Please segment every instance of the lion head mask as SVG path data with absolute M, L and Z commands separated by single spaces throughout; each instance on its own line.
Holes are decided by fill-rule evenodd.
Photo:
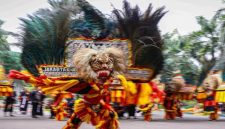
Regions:
M 97 50 L 86 48 L 82 48 L 84 49 L 81 49 L 75 53 L 73 59 L 74 65 L 78 73 L 79 77 L 80 77 L 84 79 L 90 79 L 94 80 L 99 79 L 105 79 L 110 77 L 114 77 L 116 75 L 123 73 L 125 69 L 125 65 L 124 56 L 122 51 L 116 48 L 107 48 L 103 50 Z

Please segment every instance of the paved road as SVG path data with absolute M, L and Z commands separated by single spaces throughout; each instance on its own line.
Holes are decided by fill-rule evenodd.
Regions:
M 121 120 L 120 121 L 120 125 L 121 129 L 225 129 L 225 117 L 220 118 L 220 120 L 216 121 L 208 121 L 208 117 L 198 116 L 194 116 L 189 114 L 185 114 L 183 119 L 180 118 L 176 120 L 172 121 L 166 121 L 162 119 L 163 113 L 161 112 L 154 112 L 153 115 L 153 121 L 149 122 L 144 122 L 142 118 L 140 117 L 137 119 L 125 120 L 127 119 Z M 57 121 L 49 119 L 48 118 L 47 116 L 40 118 L 36 119 L 30 118 L 30 116 L 29 115 L 25 116 L 17 114 L 16 113 L 16 117 L 3 117 L 2 111 L 1 110 L 0 117 L 0 129 L 60 129 L 65 125 L 66 121 Z M 84 123 L 81 127 L 80 129 L 93 129 L 95 128 L 91 126 Z

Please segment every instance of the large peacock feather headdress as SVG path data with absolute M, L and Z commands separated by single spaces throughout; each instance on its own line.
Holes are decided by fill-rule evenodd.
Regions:
M 118 38 L 126 38 L 130 40 L 132 44 L 133 65 L 137 67 L 151 68 L 154 72 L 153 78 L 162 68 L 163 61 L 162 50 L 163 43 L 157 25 L 160 20 L 165 14 L 164 7 L 160 8 L 153 12 L 151 3 L 145 12 L 141 13 L 137 5 L 133 9 L 126 0 L 123 2 L 124 8 L 122 11 L 114 9 L 113 13 L 115 17 L 113 18 L 107 18 L 98 10 L 85 0 L 49 0 L 49 2 L 52 7 L 51 9 L 41 9 L 32 15 L 28 15 L 28 19 L 20 19 L 23 21 L 22 28 L 23 31 L 21 41 L 23 49 L 22 52 L 22 63 L 27 70 L 32 74 L 39 77 L 37 66 L 44 64 L 64 64 L 65 51 L 66 47 L 66 40 L 70 37 L 80 37 L 80 36 L 97 40 L 109 37 Z
M 65 44 L 71 32 L 71 23 L 72 17 L 79 12 L 79 8 L 73 0 L 58 1 L 48 0 L 52 8 L 50 9 L 41 9 L 32 15 L 28 15 L 28 18 L 21 18 L 22 22 L 22 30 L 21 39 L 22 53 L 21 57 L 22 59 L 22 63 L 27 70 L 32 74 L 36 76 L 40 76 L 37 67 L 38 65 L 47 64 L 63 64 L 65 55 L 65 50 L 66 46 Z

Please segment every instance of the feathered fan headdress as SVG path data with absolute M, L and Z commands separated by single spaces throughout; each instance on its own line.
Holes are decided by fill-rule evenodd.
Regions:
M 139 7 L 136 5 L 133 9 L 130 5 L 126 0 L 124 0 L 123 11 L 122 11 L 115 9 L 113 12 L 115 15 L 118 22 L 119 31 L 118 31 L 121 38 L 127 38 L 131 41 L 132 45 L 133 63 L 135 67 L 141 67 L 148 68 L 152 69 L 154 73 L 153 74 L 152 78 L 154 78 L 159 72 L 162 69 L 163 65 L 163 59 L 162 50 L 163 42 L 157 25 L 162 17 L 167 13 L 164 9 L 165 7 L 158 8 L 157 10 L 153 12 L 152 9 L 152 4 L 149 4 L 148 8 L 147 9 L 144 13 L 141 13 Z
M 64 7 L 68 7 L 75 4 L 71 1 L 57 2 L 52 0 L 48 0 L 52 7 L 52 9 L 41 9 L 32 15 L 28 15 L 27 19 L 21 17 L 22 23 L 22 32 L 21 37 L 22 49 L 21 60 L 23 65 L 29 72 L 35 76 L 39 76 L 39 72 L 37 68 L 38 65 L 48 64 L 55 65 L 59 65 L 63 63 L 65 55 L 66 41 L 68 39 L 70 31 L 71 12 L 70 8 L 64 10 Z M 74 8 L 72 12 L 76 12 Z
M 27 70 L 32 74 L 39 77 L 39 73 L 36 67 L 37 65 L 48 64 L 54 65 L 55 64 L 64 64 L 66 41 L 69 37 L 73 37 L 73 38 L 82 36 L 87 38 L 91 38 L 94 40 L 103 39 L 109 37 L 118 38 L 126 38 L 130 40 L 132 44 L 133 64 L 136 67 L 151 68 L 154 72 L 152 78 L 156 76 L 162 68 L 163 64 L 162 47 L 163 43 L 157 25 L 160 20 L 165 14 L 164 7 L 162 7 L 153 12 L 152 9 L 152 5 L 150 4 L 146 11 L 142 14 L 138 6 L 131 8 L 130 4 L 125 0 L 124 3 L 124 7 L 123 11 L 115 9 L 113 12 L 115 19 L 107 19 L 101 12 L 91 5 L 85 0 L 75 0 L 61 1 L 49 0 L 49 2 L 53 8 L 52 10 L 46 9 L 42 9 L 33 15 L 29 15 L 27 19 L 21 19 L 23 22 L 22 45 L 23 49 L 22 54 L 22 63 Z M 69 6 L 73 4 L 73 7 Z

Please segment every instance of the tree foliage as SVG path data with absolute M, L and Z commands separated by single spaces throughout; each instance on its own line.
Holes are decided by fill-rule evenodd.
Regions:
M 0 63 L 3 64 L 3 65 L 5 69 L 7 74 L 9 71 L 9 70 L 13 69 L 20 70 L 22 67 L 20 61 L 20 53 L 18 53 L 10 51 L 10 47 L 8 46 L 10 46 L 6 39 L 7 39 L 7 37 L 9 33 L 6 31 L 2 29 L 1 28 L 1 27 L 4 22 L 0 20 Z
M 198 83 L 200 85 L 202 81 L 206 76 L 209 71 L 213 68 L 216 63 L 216 62 L 221 56 L 222 51 L 223 53 L 223 43 L 219 40 L 220 36 L 220 31 L 221 33 L 220 26 L 220 20 L 216 17 L 211 18 L 213 19 L 208 20 L 202 16 L 198 17 L 197 18 L 198 23 L 200 26 L 202 28 L 198 31 L 192 32 L 191 34 L 187 35 L 189 40 L 187 43 L 186 41 L 182 47 L 188 55 L 192 57 L 197 61 L 198 61 L 201 66 L 201 71 Z
M 196 67 L 199 67 L 200 70 L 198 74 L 198 72 L 194 72 L 194 75 L 197 75 L 197 83 L 199 86 L 204 78 L 205 78 L 209 71 L 215 68 L 216 63 L 221 65 L 224 64 L 224 56 L 225 58 L 224 50 L 225 46 L 224 48 L 225 39 L 224 41 L 225 27 L 224 29 L 225 24 L 224 19 L 225 21 L 224 9 L 221 9 L 217 11 L 217 13 L 210 19 L 206 19 L 206 18 L 202 16 L 196 17 L 197 22 L 200 26 L 201 28 L 197 31 L 191 32 L 190 34 L 181 36 L 178 35 L 176 39 L 171 39 L 174 37 L 166 35 L 165 38 L 166 46 L 166 51 L 165 55 L 166 61 L 165 69 L 167 69 L 167 67 L 172 67 L 174 66 L 170 66 L 170 62 L 175 62 L 174 65 L 175 68 L 180 68 L 178 69 L 187 71 L 186 70 L 190 69 L 187 65 L 192 64 L 189 66 L 194 66 L 192 70 L 196 71 Z M 183 66 L 182 62 L 186 63 L 183 65 L 187 67 L 183 67 Z M 183 69 L 179 67 L 181 67 L 185 68 Z M 197 66 L 195 65 L 193 64 L 197 64 Z
M 8 44 L 6 39 L 7 39 L 6 31 L 1 28 L 4 22 L 1 20 L 0 21 L 0 51 L 10 50 L 9 49 L 9 44 Z
M 11 51 L 0 51 L 0 59 L 2 60 L 4 68 L 5 68 L 6 73 L 7 73 L 11 70 L 13 69 L 17 70 L 21 70 L 22 68 L 22 64 L 20 62 L 20 53 Z
M 175 30 L 174 32 L 163 35 L 164 41 L 165 42 L 164 55 L 165 61 L 163 70 L 161 76 L 162 74 L 161 78 L 163 82 L 167 82 L 170 81 L 171 77 L 172 76 L 174 71 L 179 70 L 180 70 L 185 79 L 186 79 L 187 83 L 194 84 L 198 83 L 196 81 L 198 77 L 199 71 L 198 65 L 195 63 L 193 63 L 193 59 L 187 55 L 183 49 L 182 48 L 183 42 L 186 42 L 187 38 L 186 40 L 183 36 L 180 36 L 178 32 Z
M 215 17 L 214 15 L 214 19 L 217 19 L 220 24 L 220 30 L 219 41 L 223 44 L 222 47 L 221 56 L 214 67 L 214 69 L 224 70 L 223 71 L 223 79 L 225 82 L 225 8 L 221 8 L 223 9 L 220 9 L 217 11 Z

